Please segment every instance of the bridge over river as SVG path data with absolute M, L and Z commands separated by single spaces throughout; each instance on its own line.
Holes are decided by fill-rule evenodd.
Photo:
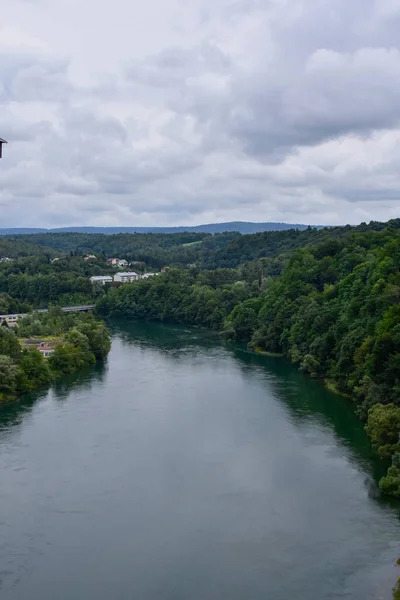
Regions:
M 32 313 L 15 313 L 13 314 L 8 314 L 0 315 L 0 323 L 1 325 L 5 320 L 9 326 L 15 326 L 18 320 Z M 94 304 L 86 305 L 61 307 L 62 312 L 86 312 L 94 309 Z M 50 309 L 39 309 L 32 312 L 34 313 L 47 313 Z

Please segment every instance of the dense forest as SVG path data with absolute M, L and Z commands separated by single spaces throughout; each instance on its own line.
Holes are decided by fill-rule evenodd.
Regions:
M 33 308 L 46 308 L 51 304 L 63 306 L 91 303 L 101 295 L 102 290 L 91 285 L 90 280 L 91 275 L 103 275 L 112 272 L 112 268 L 106 264 L 104 256 L 100 256 L 98 260 L 85 261 L 80 257 L 66 255 L 53 262 L 47 255 L 41 256 L 23 257 L 7 262 L 0 262 L 0 314 L 4 314 L 16 312 L 26 312 Z
M 216 251 L 227 244 L 240 234 L 234 232 L 213 235 L 201 233 L 157 234 L 117 234 L 113 235 L 95 234 L 70 233 L 23 235 L 15 236 L 12 240 L 17 247 L 20 243 L 31 243 L 44 248 L 51 247 L 53 251 L 66 254 L 73 253 L 80 256 L 90 253 L 125 259 L 129 261 L 142 261 L 152 268 L 160 268 L 168 264 L 183 265 L 198 262 L 202 257 Z
M 227 269 L 220 269 L 213 271 L 203 271 L 196 269 L 171 269 L 160 277 L 110 290 L 107 295 L 103 296 L 97 303 L 97 310 L 99 314 L 104 315 L 122 316 L 134 319 L 142 319 L 191 324 L 207 327 L 218 330 L 222 327 L 225 319 L 238 304 L 253 297 L 256 290 L 254 286 L 238 279 L 239 271 Z
M 367 422 L 367 430 L 380 455 L 386 459 L 393 459 L 393 464 L 380 486 L 384 491 L 400 498 L 400 271 L 400 235 L 397 227 L 389 226 L 328 237 L 316 231 L 317 243 L 288 253 L 281 264 L 281 273 L 272 276 L 263 272 L 263 262 L 248 263 L 237 269 L 219 269 L 215 271 L 203 271 L 199 269 L 172 269 L 162 277 L 113 290 L 98 301 L 97 308 L 100 314 L 188 323 L 220 330 L 229 340 L 248 342 L 252 349 L 283 354 L 310 376 L 322 378 L 331 386 L 354 401 L 360 417 Z
M 48 247 L 44 244 L 40 244 L 35 240 L 30 240 L 31 236 L 27 236 L 25 239 L 12 237 L 0 237 L 0 257 L 7 257 L 12 259 L 24 257 L 42 256 L 47 256 L 48 258 L 57 256 L 57 251 L 53 248 Z
M 350 226 L 318 229 L 310 227 L 304 230 L 293 229 L 242 235 L 237 232 L 218 233 L 213 235 L 204 233 L 148 234 L 130 234 L 126 233 L 112 235 L 76 233 L 46 233 L 0 238 L 0 242 L 6 240 L 14 245 L 14 251 L 21 244 L 34 245 L 38 254 L 41 247 L 47 254 L 49 248 L 60 255 L 72 253 L 82 256 L 88 253 L 110 257 L 116 256 L 131 261 L 142 261 L 152 268 L 158 269 L 166 265 L 183 266 L 194 264 L 202 269 L 235 268 L 247 261 L 272 258 L 288 253 L 296 249 L 320 244 L 333 239 L 349 238 L 349 235 L 387 230 L 400 231 L 400 218 L 386 223 L 373 222 L 355 227 Z
M 94 320 L 93 315 L 64 313 L 59 308 L 53 308 L 46 314 L 32 314 L 20 320 L 17 328 L 12 329 L 5 326 L 0 326 L 0 400 L 6 400 L 48 385 L 61 376 L 67 374 L 105 359 L 110 349 L 110 340 L 108 332 L 103 322 Z M 45 337 L 52 336 L 55 349 L 49 358 L 44 358 L 41 352 L 34 347 L 23 349 L 22 340 L 33 336 L 39 340 Z

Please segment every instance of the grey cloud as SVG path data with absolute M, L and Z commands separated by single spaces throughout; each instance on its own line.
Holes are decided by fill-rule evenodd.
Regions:
M 92 139 L 96 137 L 103 138 L 111 138 L 123 142 L 127 140 L 127 132 L 120 120 L 112 116 L 108 116 L 97 115 L 87 110 L 77 109 L 73 109 L 64 114 L 63 124 L 66 134 L 72 137 L 75 135 L 82 140 L 85 137 Z
M 400 187 L 392 189 L 383 187 L 375 186 L 373 189 L 362 186 L 355 186 L 352 188 L 347 188 L 344 186 L 334 185 L 327 187 L 326 191 L 331 195 L 344 198 L 350 202 L 376 202 L 377 198 L 381 202 L 386 200 L 400 202 Z
M 393 216 L 399 197 L 397 153 L 400 141 L 400 43 L 398 37 L 400 11 L 376 0 L 335 1 L 321 0 L 236 0 L 198 0 L 190 7 L 193 36 L 189 39 L 178 27 L 174 44 L 161 44 L 162 49 L 149 56 L 121 56 L 113 72 L 95 76 L 88 72 L 86 85 L 74 78 L 79 66 L 68 54 L 68 47 L 60 58 L 57 53 L 0 49 L 0 135 L 11 141 L 0 164 L 0 203 L 7 208 L 10 224 L 79 224 L 87 217 L 86 224 L 145 224 L 215 220 L 249 219 L 291 221 L 296 213 L 311 223 L 355 221 Z M 77 23 L 76 35 L 86 44 L 86 33 Z M 155 32 L 154 47 L 159 47 Z
M 255 69 L 242 67 L 214 44 L 212 51 L 205 52 L 203 46 L 187 51 L 175 48 L 163 52 L 130 69 L 129 74 L 135 81 L 163 87 L 174 93 L 171 105 L 173 109 L 194 115 L 204 126 L 211 124 L 214 136 L 229 136 L 239 142 L 245 150 L 256 155 L 264 155 L 279 163 L 283 155 L 297 146 L 316 144 L 348 133 L 367 134 L 374 130 L 397 126 L 400 116 L 400 54 L 397 48 L 375 46 L 387 42 L 387 36 L 391 37 L 391 22 L 382 17 L 374 19 L 377 5 L 371 1 L 348 3 L 341 0 L 333 5 L 326 0 L 302 3 L 301 10 L 286 16 L 287 6 L 273 11 L 270 5 L 261 12 L 259 3 L 247 3 L 247 12 L 256 9 L 255 18 L 263 19 L 266 40 L 265 64 L 258 64 L 257 50 L 263 56 L 263 46 L 254 48 Z M 238 8 L 242 17 L 246 3 L 241 3 Z M 273 61 L 268 55 L 273 53 Z
M 31 142 L 35 141 L 40 137 L 49 134 L 53 131 L 53 126 L 49 121 L 43 120 L 38 120 L 34 123 L 22 118 L 18 118 L 7 110 L 1 110 L 1 104 L 0 107 L 0 127 L 3 137 L 10 140 L 14 143 L 23 142 Z M 33 152 L 33 148 L 31 148 L 29 152 Z
M 10 90 L 10 94 L 13 99 L 17 101 L 25 101 L 64 102 L 72 89 L 65 76 L 65 72 L 49 71 L 42 66 L 38 65 L 33 65 L 21 71 L 14 77 Z
M 231 68 L 231 60 L 214 44 L 208 40 L 199 46 L 188 49 L 177 47 L 168 48 L 156 55 L 151 56 L 142 61 L 136 61 L 126 66 L 127 77 L 132 81 L 139 84 L 165 88 L 169 88 L 185 84 L 187 78 L 195 78 L 205 73 L 222 73 Z
M 68 79 L 68 61 L 64 59 L 52 59 L 40 54 L 29 54 L 12 51 L 0 51 L 0 76 L 1 86 L 0 103 L 12 100 L 18 102 L 40 101 L 47 102 L 61 102 L 66 101 L 68 96 L 72 93 L 73 87 Z
M 318 143 L 350 133 L 366 134 L 377 129 L 383 129 L 397 125 L 400 117 L 400 53 L 396 50 L 374 49 L 362 49 L 353 55 L 346 55 L 323 50 L 311 56 L 301 73 L 293 74 L 292 79 L 277 89 L 262 88 L 257 81 L 254 88 L 241 93 L 239 84 L 235 98 L 241 98 L 241 103 L 234 106 L 227 118 L 227 125 L 234 136 L 240 140 L 251 153 L 267 154 L 281 148 L 291 152 L 293 147 Z
M 83 180 L 68 180 L 58 183 L 55 189 L 56 192 L 62 194 L 78 196 L 85 196 L 92 195 L 100 190 L 96 183 Z

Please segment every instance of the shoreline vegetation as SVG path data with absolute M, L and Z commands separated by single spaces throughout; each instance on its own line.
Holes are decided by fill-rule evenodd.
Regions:
M 80 313 L 65 313 L 55 306 L 46 313 L 33 313 L 19 320 L 18 326 L 12 329 L 6 326 L 0 326 L 0 403 L 14 400 L 23 394 L 47 387 L 65 375 L 73 373 L 84 367 L 92 365 L 97 361 L 104 361 L 110 349 L 110 336 L 104 323 L 95 319 L 93 315 Z M 29 344 L 33 339 L 51 346 L 45 356 L 38 348 L 39 344 L 34 343 L 30 349 Z
M 253 352 L 257 354 L 262 355 L 273 358 L 283 358 L 284 356 L 284 354 L 283 353 L 267 351 L 261 349 L 257 347 L 253 349 Z

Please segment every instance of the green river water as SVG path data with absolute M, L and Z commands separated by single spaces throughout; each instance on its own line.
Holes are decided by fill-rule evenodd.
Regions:
M 378 498 L 375 483 L 382 467 L 371 453 L 367 437 L 349 403 L 298 372 L 284 360 L 254 355 L 235 347 L 224 346 L 215 335 L 195 330 L 158 325 L 121 323 L 113 325 L 113 343 L 108 362 L 64 381 L 50 390 L 0 408 L 0 600 L 238 600 L 388 600 L 398 572 L 393 564 L 400 553 L 399 506 Z

